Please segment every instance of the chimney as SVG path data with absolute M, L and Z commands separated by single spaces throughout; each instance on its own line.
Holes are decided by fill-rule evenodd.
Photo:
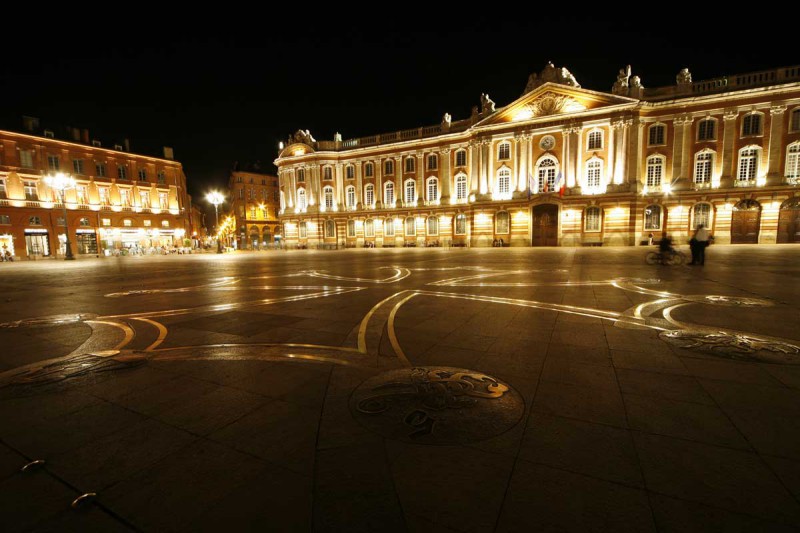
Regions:
M 81 133 L 79 128 L 69 127 L 67 128 L 70 138 L 75 141 L 80 141 L 80 137 Z
M 174 152 L 172 147 L 168 147 L 164 146 L 163 148 L 163 152 L 164 156 L 165 159 L 174 160 Z
M 82 142 L 85 144 L 89 144 L 90 142 L 89 130 L 87 129 L 83 129 L 82 132 Z
M 39 128 L 39 119 L 34 117 L 23 116 L 23 127 L 25 131 L 30 132 L 36 132 Z
M 130 152 L 130 142 L 128 138 L 125 138 L 123 144 L 125 152 Z

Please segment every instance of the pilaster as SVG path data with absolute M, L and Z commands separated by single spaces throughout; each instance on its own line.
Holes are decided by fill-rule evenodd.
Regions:
M 441 189 L 440 192 L 440 203 L 444 205 L 448 204 L 450 198 L 452 186 L 452 179 L 450 167 L 451 148 L 448 147 L 440 149 L 439 153 L 440 157 L 440 178 L 439 180 Z
M 736 120 L 739 112 L 735 109 L 727 109 L 724 114 L 723 146 L 722 163 L 722 171 L 720 181 L 720 188 L 729 188 L 733 186 L 734 159 L 734 143 L 736 135 Z
M 770 110 L 771 120 L 767 158 L 768 162 L 767 181 L 766 186 L 779 185 L 782 180 L 780 169 L 782 161 L 782 152 L 784 124 L 784 116 L 786 109 L 786 105 L 773 105 Z

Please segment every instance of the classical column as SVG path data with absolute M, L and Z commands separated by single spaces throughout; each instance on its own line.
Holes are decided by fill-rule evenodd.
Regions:
M 728 188 L 733 186 L 734 160 L 734 143 L 736 135 L 736 121 L 738 114 L 737 109 L 729 109 L 725 111 L 724 118 L 723 145 L 723 153 L 722 158 L 723 164 L 720 185 L 721 188 Z
M 572 188 L 578 185 L 578 178 L 580 154 L 580 137 L 581 127 L 570 126 L 562 129 L 562 136 L 565 145 L 564 158 L 562 162 L 562 169 L 563 175 L 566 180 L 566 186 Z
M 523 133 L 518 135 L 515 139 L 515 147 L 517 167 L 517 183 L 516 190 L 521 192 L 526 190 L 527 184 L 527 164 L 529 135 Z
M 478 140 L 472 140 L 469 144 L 468 154 L 469 176 L 470 181 L 469 186 L 469 194 L 474 193 L 478 191 L 478 177 L 479 173 L 478 169 L 480 162 L 479 152 L 480 148 L 480 144 Z
M 425 163 L 423 151 L 419 151 L 416 155 L 416 195 L 417 205 L 424 205 L 425 193 L 425 189 L 424 185 L 425 179 L 424 175 L 425 169 Z
M 450 160 L 451 148 L 448 147 L 440 149 L 440 171 L 439 175 L 440 187 L 440 204 L 445 205 L 449 203 L 452 185 L 451 183 L 452 179 L 450 167 Z
M 404 170 L 402 166 L 403 160 L 402 156 L 396 156 L 395 159 L 395 199 L 396 205 L 403 205 L 404 196 L 403 193 L 403 172 Z
M 374 171 L 375 173 L 375 206 L 379 205 L 383 207 L 384 200 L 383 195 L 383 187 L 382 180 L 383 166 L 383 162 L 380 158 L 376 160 Z
M 335 163 L 335 183 L 334 200 L 336 208 L 340 208 L 344 205 L 343 198 L 343 167 L 342 163 Z
M 782 182 L 782 177 L 780 173 L 780 166 L 782 162 L 782 155 L 784 116 L 787 107 L 783 105 L 775 105 L 770 108 L 771 121 L 767 160 L 768 162 L 767 181 L 767 185 L 778 185 Z
M 682 151 L 682 157 L 681 176 L 692 182 L 693 146 L 694 139 L 692 133 L 692 128 L 693 118 L 687 114 L 687 115 L 684 121 L 684 129 Z
M 644 123 L 640 118 L 625 120 L 625 133 L 624 137 L 626 145 L 626 158 L 625 165 L 627 169 L 625 178 L 625 182 L 635 184 L 636 190 L 641 190 L 644 184 L 642 183 L 640 178 L 643 155 L 643 135 Z
M 296 204 L 296 191 L 295 172 L 291 170 L 288 174 L 289 188 L 289 197 L 288 201 L 289 203 L 289 207 L 293 209 Z
M 318 205 L 320 197 L 320 164 L 316 164 L 311 167 L 311 182 L 308 193 L 308 197 L 309 205 Z
M 355 165 L 356 181 L 356 207 L 363 203 L 362 196 L 363 185 L 362 178 L 362 173 L 363 161 L 357 161 Z
M 490 150 L 489 147 L 490 141 L 486 140 L 482 140 L 480 143 L 480 164 L 479 187 L 480 194 L 488 194 L 488 174 Z
M 679 180 L 684 180 L 688 178 L 688 167 L 687 162 L 690 158 L 688 152 L 689 147 L 686 142 L 690 137 L 689 133 L 692 119 L 688 114 L 678 115 L 673 121 L 674 131 L 673 145 L 672 176 L 672 182 Z

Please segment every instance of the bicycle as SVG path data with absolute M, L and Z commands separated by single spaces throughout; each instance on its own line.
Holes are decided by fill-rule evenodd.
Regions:
M 678 250 L 672 250 L 665 255 L 661 252 L 652 251 L 647 253 L 645 259 L 646 263 L 651 265 L 655 264 L 659 264 L 675 266 L 681 265 L 686 262 L 686 255 L 682 252 Z

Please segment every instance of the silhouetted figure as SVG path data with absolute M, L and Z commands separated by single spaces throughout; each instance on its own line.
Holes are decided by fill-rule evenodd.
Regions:
M 667 264 L 669 259 L 674 251 L 672 245 L 672 240 L 665 232 L 659 242 L 659 248 L 661 255 L 661 259 L 662 263 Z
M 692 255 L 692 259 L 689 264 L 693 265 L 697 264 L 704 265 L 705 253 L 705 248 L 709 245 L 710 239 L 710 234 L 703 224 L 699 224 L 694 235 L 690 241 L 690 246 Z

